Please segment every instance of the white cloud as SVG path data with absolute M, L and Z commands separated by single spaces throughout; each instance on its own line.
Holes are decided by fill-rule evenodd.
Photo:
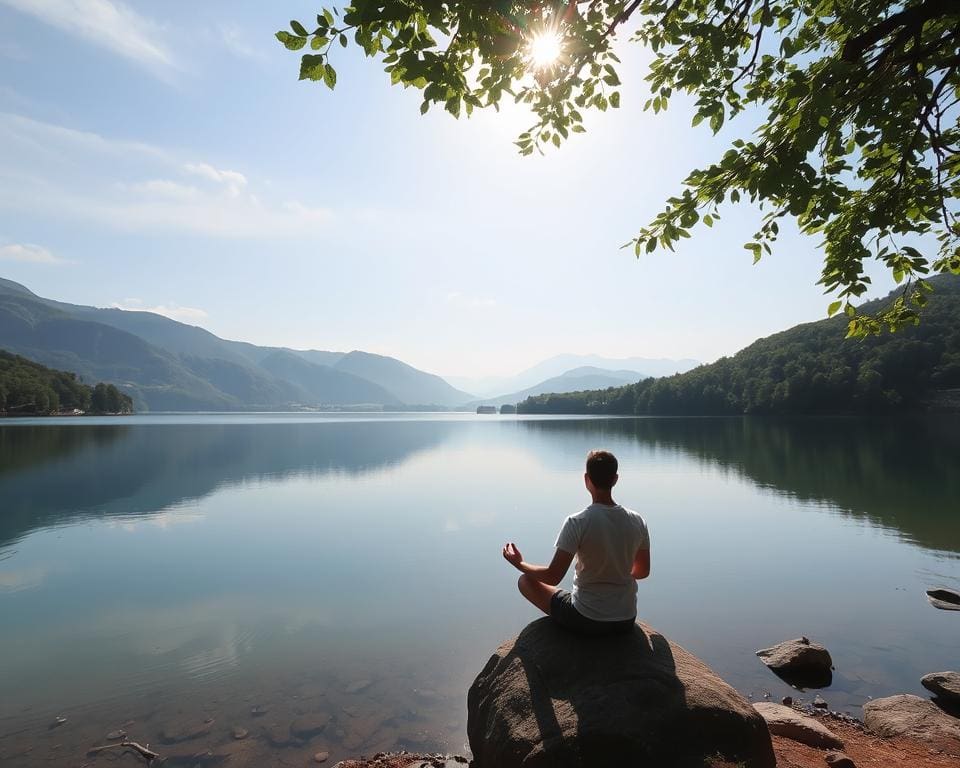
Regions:
M 224 169 L 207 161 L 183 157 L 181 153 L 157 146 L 109 138 L 0 111 L 0 209 L 47 214 L 52 217 L 102 225 L 115 230 L 159 234 L 186 232 L 216 237 L 297 237 L 312 234 L 333 218 L 329 209 L 297 200 L 279 199 L 273 189 L 253 183 L 242 171 Z
M 174 303 L 151 306 L 145 304 L 141 299 L 133 298 L 128 298 L 112 304 L 113 308 L 129 311 L 137 311 L 148 312 L 161 315 L 180 322 L 195 324 L 200 322 L 207 318 L 208 314 L 205 310 L 198 308 L 181 306 Z
M 173 56 L 160 41 L 162 30 L 156 23 L 141 16 L 123 3 L 112 0 L 0 0 L 4 4 L 30 15 L 69 34 L 75 35 L 140 64 L 159 74 L 174 68 Z
M 238 196 L 247 185 L 247 179 L 243 174 L 235 171 L 217 169 L 206 163 L 186 163 L 183 169 L 189 173 L 208 179 L 224 186 L 232 196 Z
M 26 243 L 13 243 L 0 246 L 0 260 L 24 262 L 38 264 L 61 264 L 68 263 L 67 260 L 57 257 L 49 250 L 39 245 Z

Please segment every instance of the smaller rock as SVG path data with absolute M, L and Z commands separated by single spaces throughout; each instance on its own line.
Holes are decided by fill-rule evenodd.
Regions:
M 109 732 L 106 736 L 106 740 L 111 741 L 123 740 L 126 736 L 126 732 L 121 729 Z
M 259 717 L 263 716 L 269 712 L 269 708 L 259 705 L 255 705 L 251 708 L 250 713 L 252 717 Z
M 329 758 L 329 753 L 326 751 L 321 751 L 314 754 L 313 759 L 317 763 L 322 763 L 326 762 Z
M 845 754 L 841 752 L 830 752 L 825 756 L 825 760 L 828 766 L 832 768 L 857 768 L 853 760 Z
M 960 705 L 960 673 L 952 671 L 945 672 L 933 673 L 926 675 L 921 679 L 921 683 L 925 688 L 933 693 L 945 702 L 951 704 L 956 704 Z
M 304 716 L 299 718 L 290 725 L 290 732 L 299 739 L 308 740 L 320 734 L 325 728 L 330 721 L 330 717 L 327 713 L 321 712 Z
M 245 728 L 238 726 L 233 727 L 231 732 L 232 736 L 235 740 L 242 740 L 246 738 L 250 734 Z
M 788 695 L 788 696 L 783 697 L 782 701 L 782 705 L 785 706 L 790 707 L 793 705 L 793 701 L 792 697 Z
M 935 607 L 944 610 L 953 610 L 960 611 L 960 592 L 945 588 L 939 588 L 926 591 L 930 603 Z
M 210 733 L 214 720 L 207 718 L 200 722 L 192 722 L 188 720 L 173 723 L 167 725 L 161 730 L 160 737 L 161 742 L 168 744 L 176 744 L 187 741 L 193 740 Z
M 820 696 L 821 695 L 816 695 L 813 702 L 813 707 L 820 709 L 827 709 L 828 705 L 827 701 Z
M 790 708 L 773 703 L 763 702 L 752 705 L 764 719 L 771 734 L 778 735 L 816 748 L 837 749 L 844 747 L 842 740 L 815 719 L 803 715 Z
M 809 688 L 827 687 L 832 681 L 832 659 L 829 652 L 824 646 L 812 642 L 805 637 L 783 642 L 770 648 L 762 649 L 756 652 L 761 661 L 783 679 L 794 687 Z
M 47 729 L 51 730 L 57 728 L 63 725 L 67 722 L 67 718 L 64 716 L 57 716 L 50 724 Z
M 285 747 L 297 743 L 291 734 L 289 729 L 277 724 L 273 724 L 265 728 L 264 735 L 271 746 L 278 748 Z
M 945 713 L 929 700 L 913 695 L 904 694 L 873 700 L 864 705 L 864 723 L 868 731 L 885 738 L 904 736 L 918 739 L 935 748 L 953 755 L 960 755 L 960 720 Z

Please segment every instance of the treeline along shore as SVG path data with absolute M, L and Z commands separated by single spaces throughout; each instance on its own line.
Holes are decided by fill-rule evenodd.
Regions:
M 801 415 L 888 412 L 935 407 L 960 408 L 960 275 L 941 275 L 928 281 L 933 289 L 918 325 L 890 334 L 862 339 L 845 339 L 846 318 L 838 317 L 798 326 L 757 341 L 732 356 L 681 374 L 605 389 L 529 397 L 517 406 L 520 414 L 578 414 L 712 416 L 751 414 Z M 871 313 L 897 298 L 899 290 L 863 307 Z
M 72 414 L 124 414 L 133 412 L 133 403 L 131 398 L 117 389 L 113 384 L 101 383 L 91 386 L 82 382 L 75 373 L 51 369 L 23 357 L 0 350 L 0 416 L 34 416 Z

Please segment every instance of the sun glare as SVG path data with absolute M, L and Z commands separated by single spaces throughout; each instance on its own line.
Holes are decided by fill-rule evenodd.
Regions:
M 528 53 L 532 66 L 537 69 L 547 69 L 557 64 L 562 52 L 562 37 L 556 30 L 544 30 L 533 36 L 529 42 Z

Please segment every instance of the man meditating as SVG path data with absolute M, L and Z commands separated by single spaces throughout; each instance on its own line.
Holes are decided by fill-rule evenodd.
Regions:
M 579 513 L 567 517 L 557 538 L 555 555 L 548 567 L 524 562 L 521 554 L 512 541 L 503 547 L 503 557 L 522 573 L 518 582 L 519 591 L 532 603 L 563 627 L 579 633 L 595 635 L 629 631 L 633 626 L 636 616 L 636 581 L 650 575 L 650 544 L 647 526 L 640 515 L 615 503 L 612 497 L 612 488 L 618 480 L 618 461 L 611 452 L 596 450 L 588 453 L 584 482 L 593 502 Z M 556 587 L 565 576 L 575 555 L 577 560 L 572 594 Z

